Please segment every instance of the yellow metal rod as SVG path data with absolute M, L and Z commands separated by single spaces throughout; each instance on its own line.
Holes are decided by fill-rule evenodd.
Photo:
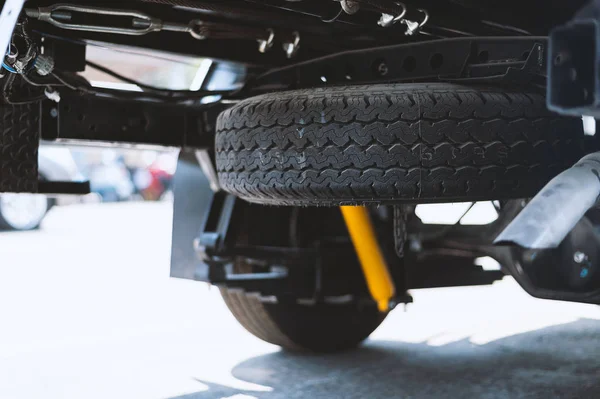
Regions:
M 379 246 L 367 209 L 360 206 L 342 206 L 341 210 L 362 268 L 371 295 L 376 302 L 380 311 L 384 312 L 389 310 L 389 301 L 395 294 L 395 287 L 391 277 L 384 257 Z

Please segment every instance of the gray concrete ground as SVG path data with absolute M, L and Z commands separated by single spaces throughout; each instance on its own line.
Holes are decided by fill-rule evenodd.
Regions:
M 216 291 L 200 283 L 168 278 L 171 215 L 168 204 L 132 204 L 74 206 L 54 209 L 39 232 L 0 233 L 0 398 L 78 398 L 239 398 L 383 398 L 400 397 L 423 398 L 600 398 L 600 308 L 594 306 L 540 301 L 527 297 L 510 278 L 489 287 L 414 291 L 415 304 L 394 311 L 366 344 L 358 351 L 320 357 L 289 355 L 248 335 L 229 314 Z

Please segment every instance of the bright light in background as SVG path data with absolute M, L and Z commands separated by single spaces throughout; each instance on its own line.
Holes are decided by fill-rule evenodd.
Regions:
M 112 45 L 108 46 L 91 43 L 87 48 L 86 58 L 90 61 L 109 68 L 125 76 L 147 85 L 175 90 L 188 90 L 192 84 L 198 80 L 199 69 L 205 67 L 206 63 L 204 59 L 196 57 L 183 56 L 139 49 L 124 46 Z M 97 82 L 98 81 L 124 84 L 117 79 L 88 66 L 82 75 L 91 81 Z M 128 87 L 140 90 L 136 85 L 119 86 L 118 88 L 124 89 Z
M 572 323 L 582 319 L 589 320 L 600 320 L 600 306 L 537 299 L 530 296 L 517 285 L 511 277 L 505 279 L 490 286 L 411 290 L 411 294 L 414 298 L 414 303 L 407 305 L 405 313 L 400 309 L 393 312 L 379 329 L 372 335 L 372 339 L 407 342 L 418 344 L 425 343 L 431 346 L 442 346 L 465 340 L 476 345 L 482 345 L 509 337 L 549 327 Z
M 189 88 L 192 91 L 196 91 L 200 90 L 205 82 L 211 67 L 213 65 L 213 61 L 209 59 L 204 59 L 201 63 L 191 84 Z
M 13 303 L 2 308 L 3 327 L 0 331 L 0 398 L 112 398 L 166 398 L 206 391 L 216 386 L 258 397 L 252 392 L 271 392 L 271 386 L 240 380 L 231 371 L 241 362 L 280 350 L 251 336 L 234 320 L 221 299 L 218 291 L 198 282 L 169 278 L 170 239 L 172 218 L 171 204 L 164 202 L 58 206 L 46 219 L 41 230 L 18 234 L 0 233 L 2 253 L 0 265 L 0 303 Z M 256 370 L 257 375 L 268 371 Z
M 474 264 L 480 266 L 486 271 L 490 271 L 501 270 L 501 265 L 494 259 L 488 256 L 489 257 L 484 257 L 476 258 L 474 262 Z
M 415 212 L 421 221 L 426 224 L 433 224 L 452 225 L 457 223 L 462 215 L 466 212 L 470 205 L 470 203 L 449 203 L 447 204 L 427 204 L 417 205 Z
M 493 222 L 498 219 L 498 213 L 496 209 L 491 201 L 485 202 L 477 202 L 470 210 L 461 220 L 460 225 L 485 225 Z
M 587 136 L 594 136 L 596 132 L 596 121 L 594 117 L 588 116 L 583 116 L 582 118 L 584 134 Z
M 118 82 L 109 82 L 97 80 L 91 80 L 90 83 L 93 87 L 108 89 L 128 91 L 137 92 L 142 92 L 143 90 L 138 86 L 133 84 Z
M 462 225 L 483 225 L 488 224 L 494 221 L 498 218 L 498 214 L 492 202 L 488 201 L 484 202 L 476 202 L 470 210 L 472 203 L 425 204 L 417 205 L 415 212 L 424 224 L 454 225 L 460 221 Z
M 400 305 L 373 335 L 365 350 L 327 357 L 278 355 L 279 349 L 254 338 L 237 323 L 228 311 L 217 291 L 197 282 L 169 278 L 170 234 L 172 220 L 170 203 L 159 202 L 57 207 L 39 231 L 2 235 L 2 261 L 0 265 L 0 303 L 9 305 L 2 308 L 3 327 L 0 331 L 0 398 L 118 399 L 133 398 L 156 399 L 198 393 L 198 397 L 247 399 L 270 397 L 293 397 L 290 386 L 307 390 L 327 386 L 329 375 L 315 375 L 310 366 L 326 363 L 332 372 L 341 369 L 340 375 L 355 378 L 364 370 L 373 370 L 374 364 L 357 364 L 353 357 L 386 347 L 407 347 L 406 343 L 434 346 L 448 345 L 462 340 L 479 345 L 540 329 L 581 320 L 600 320 L 600 306 L 533 299 L 509 277 L 491 286 L 413 290 L 414 303 L 407 306 L 405 313 Z M 486 361 L 486 354 L 457 345 L 458 362 Z M 520 346 L 518 338 L 505 345 L 516 345 L 516 353 L 529 350 Z M 385 369 L 378 377 L 390 384 L 391 375 Z M 425 373 L 431 370 L 424 367 L 413 372 Z M 431 351 L 429 355 L 435 362 L 437 354 Z M 398 367 L 405 367 L 399 357 Z

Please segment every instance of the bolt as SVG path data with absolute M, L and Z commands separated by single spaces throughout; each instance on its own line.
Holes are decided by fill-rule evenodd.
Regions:
M 576 251 L 573 256 L 573 258 L 574 262 L 580 264 L 587 260 L 587 255 L 584 253 L 580 251 Z
M 381 76 L 385 76 L 388 74 L 389 70 L 388 65 L 383 62 L 382 62 L 378 65 L 377 70 L 380 75 Z

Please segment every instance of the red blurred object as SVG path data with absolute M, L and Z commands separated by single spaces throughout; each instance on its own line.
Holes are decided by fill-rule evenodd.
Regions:
M 134 183 L 138 192 L 145 201 L 157 201 L 163 198 L 164 195 L 171 190 L 171 186 L 174 173 L 174 169 L 172 160 L 160 157 L 146 169 L 138 169 L 134 175 Z
M 148 169 L 151 177 L 151 181 L 149 185 L 146 189 L 142 191 L 142 195 L 145 200 L 152 201 L 156 201 L 162 198 L 165 193 L 170 190 L 173 174 L 154 164 Z

